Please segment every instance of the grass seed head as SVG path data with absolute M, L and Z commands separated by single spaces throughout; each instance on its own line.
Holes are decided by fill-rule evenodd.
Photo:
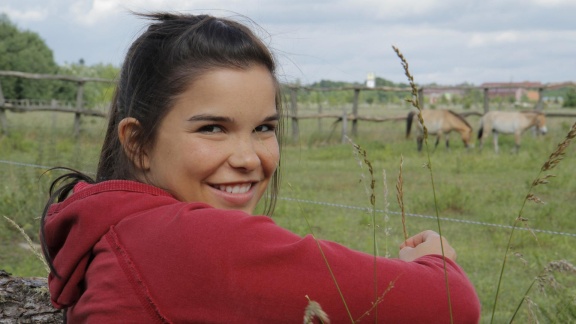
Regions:
M 421 111 L 420 103 L 419 102 L 418 89 L 414 81 L 414 78 L 411 73 L 409 69 L 409 64 L 404 56 L 396 46 L 392 46 L 394 51 L 400 59 L 407 78 L 408 78 L 411 89 L 411 93 L 412 97 L 410 99 L 406 99 L 406 101 L 412 104 L 416 108 Z M 423 125 L 421 113 L 419 115 L 419 119 Z
M 31 239 L 26 233 L 22 227 L 21 227 L 14 221 L 8 217 L 7 216 L 3 216 L 6 220 L 20 232 L 25 239 L 29 246 L 33 254 L 42 262 L 47 273 L 50 273 L 50 269 L 45 259 L 41 253 L 34 245 Z
M 576 267 L 566 260 L 558 260 L 556 261 L 551 261 L 544 269 L 544 270 L 537 278 L 538 287 L 540 292 L 544 292 L 546 287 L 550 287 L 556 290 L 559 286 L 559 284 L 554 276 L 554 273 L 561 273 L 572 274 L 572 275 L 576 274 Z
M 322 323 L 326 323 L 326 324 L 330 323 L 329 317 L 322 309 L 319 303 L 310 299 L 307 295 L 306 297 L 308 300 L 308 304 L 305 310 L 304 319 L 303 323 L 308 324 L 315 323 L 314 319 L 318 319 Z
M 576 138 L 576 123 L 574 123 L 570 129 L 568 133 L 564 139 L 557 147 L 555 151 L 551 153 L 548 159 L 544 164 L 541 169 L 543 171 L 547 171 L 552 169 L 557 166 L 564 157 L 566 149 L 567 149 L 573 139 Z
M 524 258 L 523 254 L 519 252 L 514 252 L 513 254 L 516 258 L 522 262 L 524 266 L 527 266 L 528 265 L 528 261 Z
M 545 203 L 538 197 L 531 193 L 530 193 L 526 196 L 526 200 L 536 202 L 534 203 L 543 204 Z

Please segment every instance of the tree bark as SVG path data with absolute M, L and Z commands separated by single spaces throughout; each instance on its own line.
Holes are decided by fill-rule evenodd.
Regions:
M 63 316 L 61 311 L 56 309 L 51 305 L 46 278 L 31 277 L 29 278 L 13 277 L 4 270 L 0 270 L 0 324 L 25 323 L 63 323 Z

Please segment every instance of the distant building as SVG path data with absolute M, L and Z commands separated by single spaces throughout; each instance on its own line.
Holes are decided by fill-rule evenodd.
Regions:
M 449 101 L 456 97 L 463 97 L 465 93 L 465 90 L 461 88 L 441 87 L 429 86 L 431 87 L 423 87 L 423 94 L 430 104 L 435 104 L 443 98 Z
M 374 88 L 375 86 L 375 74 L 373 73 L 368 73 L 367 76 L 366 83 L 366 87 L 370 88 Z
M 488 95 L 489 98 L 512 98 L 516 102 L 520 102 L 525 96 L 530 102 L 535 102 L 539 100 L 539 93 L 538 89 L 544 86 L 539 82 L 496 82 L 484 83 L 479 86 L 482 88 L 489 88 Z

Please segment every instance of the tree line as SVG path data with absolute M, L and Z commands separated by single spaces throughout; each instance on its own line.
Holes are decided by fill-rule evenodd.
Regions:
M 15 71 L 42 74 L 64 75 L 91 78 L 116 79 L 120 68 L 111 64 L 100 63 L 88 66 L 81 57 L 75 62 L 58 65 L 54 59 L 53 52 L 36 32 L 26 30 L 22 30 L 12 23 L 6 14 L 0 13 L 0 71 Z M 36 80 L 14 77 L 1 77 L 0 83 L 4 98 L 15 99 L 54 99 L 62 101 L 75 102 L 77 93 L 77 86 L 73 83 L 60 80 Z M 354 99 L 354 91 L 336 91 L 344 87 L 352 87 L 363 86 L 363 84 L 325 80 L 321 80 L 306 86 L 306 90 L 297 92 L 297 99 L 299 103 L 335 106 L 344 103 L 351 103 Z M 85 85 L 83 97 L 85 107 L 107 106 L 112 97 L 114 84 L 94 82 L 89 82 Z M 362 93 L 361 102 L 368 104 L 394 104 L 403 102 L 407 93 L 390 91 L 367 91 Z M 445 104 L 460 104 L 465 108 L 476 102 L 481 102 L 483 95 L 480 89 L 469 89 L 461 96 L 456 96 L 449 98 L 441 98 Z M 563 97 L 563 105 L 567 107 L 576 107 L 576 91 L 573 87 L 565 89 L 546 90 L 545 96 Z M 396 83 L 376 76 L 375 87 L 383 87 L 406 88 L 409 93 L 409 85 L 404 83 Z M 333 91 L 326 91 L 326 89 L 336 89 Z M 313 91 L 316 89 L 324 91 Z
M 115 79 L 120 69 L 112 65 L 102 63 L 90 66 L 85 65 L 81 57 L 77 62 L 58 65 L 54 59 L 53 52 L 36 32 L 19 29 L 15 24 L 11 22 L 7 15 L 0 13 L 0 71 L 14 71 L 41 74 L 63 75 L 94 78 Z M 38 80 L 9 76 L 0 78 L 0 83 L 4 98 L 15 99 L 31 99 L 48 100 L 53 99 L 75 103 L 77 94 L 77 84 L 61 80 Z M 83 97 L 86 107 L 93 107 L 110 102 L 114 85 L 96 82 L 90 82 L 85 85 Z

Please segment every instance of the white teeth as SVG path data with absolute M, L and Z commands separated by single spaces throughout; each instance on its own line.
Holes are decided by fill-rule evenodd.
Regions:
M 231 185 L 219 185 L 218 188 L 219 190 L 234 194 L 239 194 L 246 193 L 251 188 L 251 184 L 249 182 L 248 184 L 229 186 Z

